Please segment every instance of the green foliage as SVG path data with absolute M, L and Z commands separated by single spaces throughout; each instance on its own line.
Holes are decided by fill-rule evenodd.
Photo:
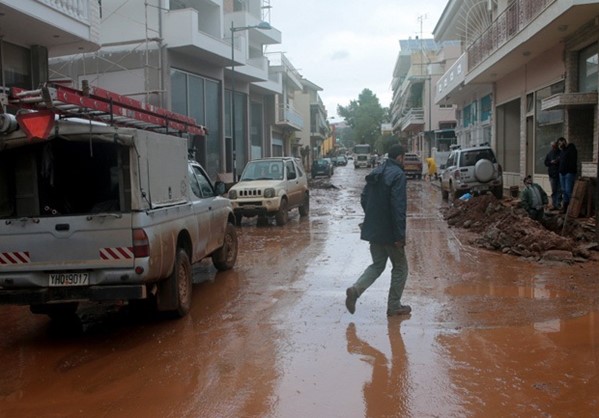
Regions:
M 388 113 L 381 106 L 378 98 L 370 89 L 364 89 L 360 94 L 357 100 L 352 100 L 348 107 L 338 106 L 337 113 L 344 118 L 346 122 L 352 129 L 352 139 L 356 144 L 367 143 L 376 148 L 375 143 L 381 137 L 380 130 L 381 124 L 386 118 Z M 349 138 L 343 138 L 347 141 Z

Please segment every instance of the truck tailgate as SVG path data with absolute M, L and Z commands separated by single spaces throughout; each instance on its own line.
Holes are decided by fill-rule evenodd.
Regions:
M 7 220 L 0 224 L 0 272 L 37 271 L 65 271 L 81 269 L 114 268 L 129 268 L 133 266 L 131 214 L 101 214 L 63 217 L 27 218 Z

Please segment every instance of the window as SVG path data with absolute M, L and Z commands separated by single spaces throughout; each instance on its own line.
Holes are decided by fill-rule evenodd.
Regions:
M 579 66 L 578 70 L 579 86 L 579 92 L 588 92 L 597 91 L 598 87 L 598 67 L 599 63 L 598 50 L 598 43 L 594 43 L 580 51 L 579 56 Z
M 200 169 L 199 167 L 195 166 L 193 168 L 198 182 L 200 187 L 202 196 L 203 198 L 214 197 L 214 191 L 212 186 L 209 180 L 205 175 Z
M 551 143 L 559 137 L 564 135 L 564 110 L 562 109 L 541 111 L 541 101 L 546 98 L 556 94 L 564 92 L 564 82 L 561 81 L 536 92 L 536 118 L 534 140 L 534 169 L 536 174 L 546 174 L 546 168 L 544 165 L 544 160 L 547 153 L 551 148 Z
M 492 102 L 491 95 L 489 95 L 482 97 L 480 101 L 481 113 L 481 121 L 488 121 L 491 119 L 492 107 Z
M 8 87 L 19 87 L 27 89 L 32 88 L 31 69 L 31 61 L 30 52 L 28 49 L 5 42 L 1 41 L 2 43 L 2 52 L 3 56 L 0 62 L 0 69 L 2 72 L 4 78 L 3 82 Z

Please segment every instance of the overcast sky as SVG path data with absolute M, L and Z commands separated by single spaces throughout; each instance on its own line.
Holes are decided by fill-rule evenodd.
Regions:
M 324 89 L 319 93 L 325 105 L 329 118 L 337 116 L 337 105 L 347 106 L 351 100 L 355 100 L 364 88 L 372 89 L 383 107 L 388 107 L 392 97 L 391 85 L 393 68 L 399 51 L 399 39 L 421 37 L 421 24 L 419 19 L 422 15 L 422 38 L 432 38 L 432 32 L 448 0 L 271 0 L 270 23 L 282 33 L 282 44 L 269 46 L 266 52 L 283 52 L 302 76 Z

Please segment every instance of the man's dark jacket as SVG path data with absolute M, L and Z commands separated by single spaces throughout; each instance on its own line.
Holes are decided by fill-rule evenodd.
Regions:
M 570 173 L 575 174 L 577 173 L 577 149 L 573 143 L 569 143 L 562 151 L 561 149 L 559 168 L 559 174 L 566 174 Z
M 552 148 L 546 156 L 544 163 L 548 170 L 549 177 L 554 178 L 559 178 L 559 166 L 560 150 L 557 148 Z
M 399 163 L 388 158 L 384 164 L 375 168 L 371 173 L 366 176 L 366 184 L 361 195 L 361 204 L 365 212 L 365 217 L 361 232 L 361 239 L 374 243 L 385 245 L 393 245 L 396 241 L 405 243 L 406 233 L 406 177 Z

